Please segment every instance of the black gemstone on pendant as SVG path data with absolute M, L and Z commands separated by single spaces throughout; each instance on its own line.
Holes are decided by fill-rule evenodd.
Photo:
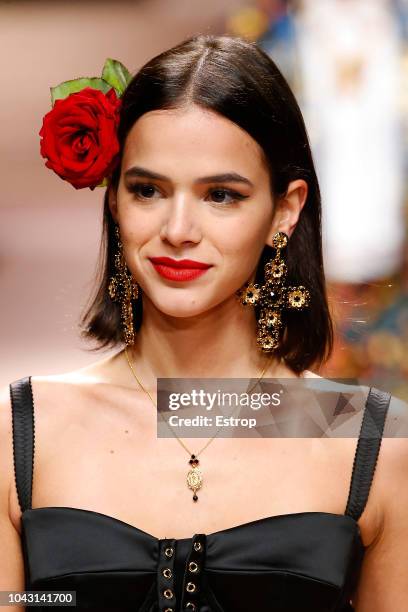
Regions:
M 193 501 L 196 501 L 194 502 L 198 501 L 198 497 L 195 493 L 194 495 L 193 497 Z

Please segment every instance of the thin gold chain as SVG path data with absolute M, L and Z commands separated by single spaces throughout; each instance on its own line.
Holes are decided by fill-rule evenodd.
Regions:
M 127 346 L 125 346 L 125 353 L 128 364 L 133 375 L 136 380 L 145 393 L 148 395 L 151 401 L 157 410 L 157 406 L 148 390 L 145 388 L 137 376 L 135 372 L 127 351 Z M 188 448 L 183 442 L 177 435 L 167 421 L 160 413 L 161 418 L 162 418 L 177 440 L 183 447 L 191 457 L 192 454 Z M 264 367 L 261 375 L 252 387 L 248 392 L 249 393 L 253 390 L 263 377 L 273 357 L 269 357 Z M 202 449 L 194 455 L 197 457 L 202 453 L 215 438 L 218 434 L 218 432 L 222 429 L 221 425 L 213 437 L 209 439 Z M 238 406 L 238 410 L 240 406 Z

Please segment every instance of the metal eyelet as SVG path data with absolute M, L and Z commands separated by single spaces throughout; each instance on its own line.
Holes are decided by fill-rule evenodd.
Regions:
M 165 554 L 168 558 L 172 557 L 173 553 L 174 553 L 174 549 L 171 547 L 167 547 L 164 552 Z
M 188 610 L 196 611 L 196 605 L 192 602 L 187 602 L 185 608 Z
M 168 599 L 172 598 L 173 596 L 173 591 L 170 589 L 165 589 L 163 592 L 164 597 Z
M 194 561 L 190 561 L 192 562 L 189 562 L 188 568 L 190 572 L 194 573 L 198 572 L 199 568 L 198 564 Z
M 164 568 L 162 571 L 163 576 L 168 579 L 170 579 L 172 576 L 172 572 L 170 568 Z
M 195 592 L 196 588 L 196 585 L 194 583 L 190 582 L 188 582 L 186 586 L 186 591 L 190 593 Z
M 201 542 L 197 541 L 196 541 L 193 546 L 195 551 L 200 551 L 202 550 L 202 546 Z

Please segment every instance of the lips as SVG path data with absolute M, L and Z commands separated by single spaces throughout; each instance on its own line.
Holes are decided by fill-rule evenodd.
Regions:
M 208 269 L 210 266 L 210 264 L 206 264 L 202 262 L 197 261 L 188 259 L 177 260 L 167 257 L 153 257 L 149 259 L 156 265 L 161 265 L 174 268 L 185 269 L 191 269 L 189 270 L 198 269 Z
M 159 275 L 168 280 L 180 282 L 181 281 L 190 281 L 195 279 L 204 274 L 212 265 L 188 259 L 176 260 L 166 257 L 155 257 L 149 259 Z

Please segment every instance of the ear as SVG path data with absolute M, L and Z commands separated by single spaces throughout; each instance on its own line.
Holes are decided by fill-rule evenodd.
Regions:
M 270 230 L 267 237 L 266 243 L 272 247 L 273 235 L 280 231 L 284 232 L 290 237 L 294 230 L 302 209 L 306 201 L 308 192 L 308 186 L 306 181 L 302 179 L 297 179 L 289 183 L 287 191 L 285 195 L 277 200 L 275 204 L 275 211 Z
M 118 217 L 117 196 L 117 191 L 112 187 L 114 186 L 110 185 L 108 191 L 108 200 L 110 211 L 115 222 L 118 223 Z

